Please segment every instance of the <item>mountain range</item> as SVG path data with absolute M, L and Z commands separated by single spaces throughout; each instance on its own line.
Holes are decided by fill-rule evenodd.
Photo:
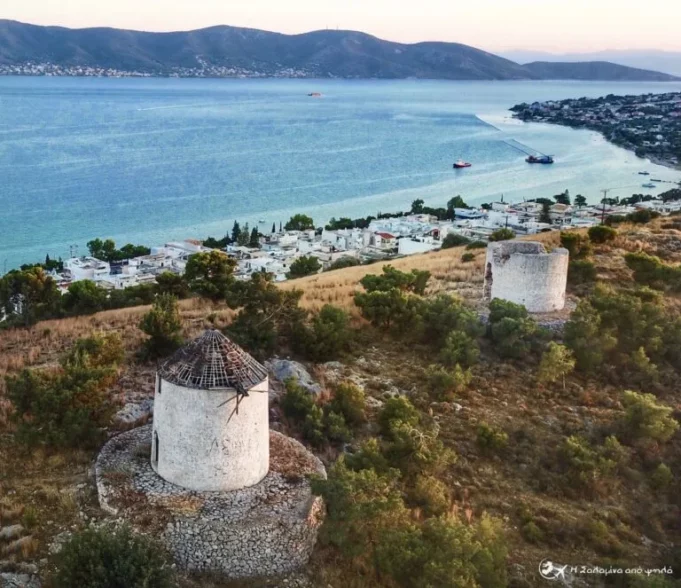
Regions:
M 646 50 L 610 50 L 588 53 L 567 53 L 559 54 L 547 52 L 523 50 L 508 51 L 500 53 L 504 57 L 518 63 L 525 63 L 537 61 L 564 62 L 607 61 L 635 68 L 664 71 L 676 76 L 681 76 L 681 52 L 648 49 Z
M 541 62 L 522 65 L 510 60 L 463 44 L 439 42 L 404 44 L 382 40 L 367 34 L 353 31 L 323 30 L 295 35 L 288 35 L 254 29 L 220 26 L 190 31 L 162 33 L 105 28 L 72 29 L 61 27 L 32 25 L 8 20 L 0 20 L 0 73 L 40 73 L 45 70 L 33 66 L 50 64 L 50 72 L 71 75 L 88 74 L 88 67 L 119 73 L 134 72 L 155 75 L 224 76 L 235 75 L 254 76 L 352 78 L 484 80 L 560 79 L 638 81 L 670 81 L 680 79 L 668 74 L 602 62 L 584 63 L 559 63 Z

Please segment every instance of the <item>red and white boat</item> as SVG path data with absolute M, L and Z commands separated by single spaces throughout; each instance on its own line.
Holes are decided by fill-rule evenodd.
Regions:
M 458 169 L 466 168 L 471 167 L 472 163 L 466 162 L 462 160 L 458 160 L 453 164 L 453 168 Z

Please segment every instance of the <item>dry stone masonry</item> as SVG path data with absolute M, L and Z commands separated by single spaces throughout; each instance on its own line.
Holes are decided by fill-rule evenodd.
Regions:
M 326 476 L 321 462 L 300 443 L 277 432 L 270 431 L 270 470 L 266 477 L 256 485 L 237 490 L 221 492 L 205 492 L 186 489 L 166 481 L 154 472 L 147 456 L 152 427 L 148 425 L 121 434 L 111 439 L 99 454 L 96 465 L 96 478 L 101 508 L 110 514 L 124 518 L 134 525 L 153 517 L 168 519 L 159 539 L 168 547 L 178 565 L 185 570 L 221 573 L 231 578 L 277 575 L 292 571 L 304 565 L 311 555 L 323 517 L 323 502 L 311 494 L 308 475 Z M 131 505 L 130 496 L 137 497 L 140 503 Z
M 548 253 L 542 244 L 538 242 L 513 240 L 490 243 L 487 248 L 483 294 L 487 301 L 497 298 L 523 305 L 532 313 L 546 313 L 561 310 L 565 307 L 569 252 L 563 248 L 558 248 Z
M 323 502 L 311 494 L 309 475 L 326 476 L 322 463 L 298 442 L 269 429 L 269 386 L 267 369 L 218 331 L 209 330 L 165 361 L 157 371 L 152 423 L 115 436 L 104 446 L 96 462 L 96 479 L 101 509 L 112 515 L 122 517 L 141 528 L 154 524 L 179 566 L 185 570 L 222 573 L 232 578 L 282 575 L 305 565 L 311 554 L 323 516 Z

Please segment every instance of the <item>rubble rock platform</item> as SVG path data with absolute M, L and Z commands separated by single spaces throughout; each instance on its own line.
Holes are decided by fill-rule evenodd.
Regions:
M 262 481 L 250 487 L 228 492 L 201 492 L 189 490 L 168 482 L 155 473 L 150 462 L 151 424 L 121 434 L 109 440 L 98 456 L 95 468 L 100 507 L 108 513 L 128 520 L 131 525 L 148 529 L 152 521 L 158 525 L 159 538 L 169 550 L 180 568 L 191 571 L 217 572 L 231 578 L 279 575 L 290 572 L 304 565 L 311 555 L 323 517 L 323 501 L 312 495 L 307 475 L 327 476 L 323 464 L 300 443 L 275 431 L 270 431 L 270 471 Z

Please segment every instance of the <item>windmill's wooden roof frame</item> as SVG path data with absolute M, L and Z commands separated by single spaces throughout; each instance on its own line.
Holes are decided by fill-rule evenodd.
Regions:
M 241 348 L 217 330 L 207 330 L 204 334 L 178 350 L 159 367 L 158 374 L 165 381 L 185 388 L 205 390 L 218 390 L 233 389 L 239 394 L 245 394 L 251 389 L 264 381 L 268 375 L 267 369 Z

